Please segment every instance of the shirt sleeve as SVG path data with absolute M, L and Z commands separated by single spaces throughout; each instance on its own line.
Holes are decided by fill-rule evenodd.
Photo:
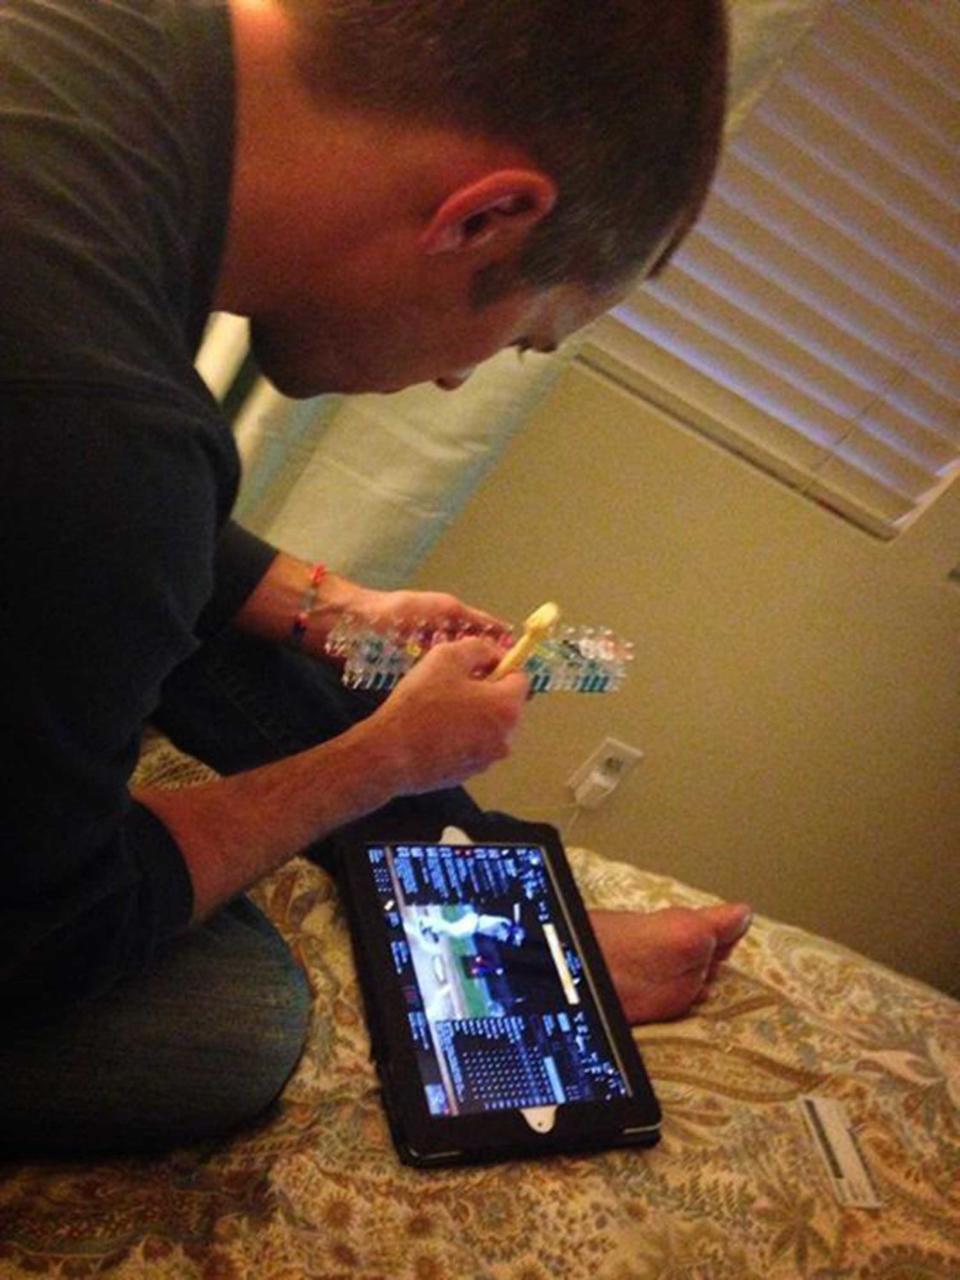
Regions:
M 212 594 L 228 445 L 222 423 L 197 421 L 186 410 L 94 396 L 89 389 L 16 395 L 0 390 L 5 462 L 0 507 L 0 655 L 6 692 L 0 722 L 5 765 L 0 778 L 0 1009 L 53 1009 L 100 990 L 147 965 L 155 953 L 186 927 L 192 912 L 192 884 L 181 852 L 159 819 L 131 799 L 127 784 L 138 757 L 141 729 L 157 705 L 163 679 L 196 648 L 196 623 Z
M 275 548 L 231 519 L 224 527 L 218 539 L 215 558 L 213 594 L 199 621 L 198 633 L 203 639 L 214 635 L 231 622 L 266 573 L 270 565 L 278 553 Z

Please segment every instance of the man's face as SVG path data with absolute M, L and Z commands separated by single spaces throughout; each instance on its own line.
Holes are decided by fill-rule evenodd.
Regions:
M 263 371 L 283 393 L 297 398 L 324 393 L 393 392 L 414 384 L 432 381 L 445 390 L 460 387 L 475 367 L 506 347 L 549 351 L 618 302 L 621 293 L 597 295 L 578 285 L 563 284 L 546 289 L 521 288 L 479 308 L 472 303 L 469 289 L 428 291 L 423 289 L 354 291 L 350 297 L 319 302 L 305 291 L 272 314 L 252 320 L 253 348 Z

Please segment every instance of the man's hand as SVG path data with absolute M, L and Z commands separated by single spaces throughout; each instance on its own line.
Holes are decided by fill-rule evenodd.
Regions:
M 331 630 L 342 617 L 349 615 L 377 630 L 425 625 L 429 630 L 450 625 L 453 630 L 472 628 L 495 639 L 509 636 L 510 626 L 486 612 L 466 605 L 453 595 L 438 592 L 384 591 L 364 587 L 330 571 L 320 584 L 301 644 L 303 651 L 317 658 L 324 658 L 326 640 Z M 241 609 L 234 622 L 243 630 L 282 643 L 290 641 L 294 622 L 308 587 L 311 569 L 307 563 L 281 552 L 277 555 L 261 581 Z
M 506 756 L 529 692 L 528 678 L 514 672 L 497 681 L 484 679 L 497 663 L 502 651 L 488 639 L 468 638 L 434 648 L 399 685 L 366 725 L 377 734 L 377 750 L 388 773 L 393 773 L 395 794 L 413 794 L 455 785 Z
M 201 919 L 311 843 L 387 803 L 395 795 L 420 793 L 457 784 L 506 755 L 528 693 L 527 677 L 515 672 L 495 681 L 482 678 L 494 667 L 500 652 L 495 642 L 469 637 L 434 648 L 373 714 L 331 740 L 277 762 L 186 789 L 141 791 L 137 795 L 169 829 L 184 855 L 194 888 L 194 917 Z
M 439 645 L 426 655 L 375 712 L 335 738 L 271 764 L 182 790 L 140 791 L 137 797 L 167 826 L 182 852 L 194 886 L 194 919 L 203 918 L 314 841 L 386 804 L 393 796 L 427 792 L 460 783 L 506 756 L 528 694 L 528 678 L 515 671 L 496 681 L 485 679 L 503 654 L 496 637 L 507 632 L 506 626 L 482 611 L 470 608 L 449 594 L 400 591 L 387 593 L 360 587 L 333 573 L 324 577 L 302 648 L 321 657 L 327 631 L 346 612 L 378 627 L 452 623 L 477 627 L 487 633 Z M 267 638 L 286 642 L 311 575 L 304 563 L 280 552 L 235 620 L 241 628 Z
M 350 614 L 377 630 L 413 628 L 424 624 L 428 629 L 448 627 L 453 631 L 471 629 L 494 638 L 507 636 L 511 629 L 509 624 L 484 611 L 466 605 L 455 596 L 447 593 L 404 590 L 382 591 L 364 587 L 340 578 L 341 613 Z

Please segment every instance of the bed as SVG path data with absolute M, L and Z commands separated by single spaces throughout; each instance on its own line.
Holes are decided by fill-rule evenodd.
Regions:
M 799 1280 L 956 1280 L 960 1275 L 960 1003 L 821 938 L 761 916 L 707 1002 L 684 1020 L 639 1028 L 636 1034 L 665 1113 L 663 1140 L 656 1149 L 442 1172 L 406 1169 L 396 1159 L 381 1110 L 343 917 L 329 876 L 298 859 L 260 886 L 256 896 L 290 941 L 311 979 L 317 1010 L 306 1052 L 275 1113 L 251 1131 L 224 1143 L 175 1151 L 163 1157 L 80 1163 L 0 1164 L 0 1277 L 166 1277 L 353 1280 L 542 1280 L 555 1275 L 575 1280 Z M 882 1205 L 877 1209 L 842 1208 L 797 1103 L 812 1094 L 842 1102 Z M 571 863 L 588 905 L 648 908 L 712 901 L 710 896 L 670 878 L 606 860 L 596 851 L 571 849 Z M 182 785 L 199 777 L 201 768 L 159 741 L 146 754 L 142 769 L 159 785 Z

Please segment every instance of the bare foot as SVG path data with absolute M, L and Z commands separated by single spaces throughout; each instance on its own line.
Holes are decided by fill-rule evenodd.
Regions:
M 704 998 L 718 967 L 748 930 L 753 915 L 747 904 L 723 904 L 697 909 L 675 907 L 649 912 L 591 910 L 590 919 L 630 1024 L 674 1019 L 688 1012 L 691 1006 Z

